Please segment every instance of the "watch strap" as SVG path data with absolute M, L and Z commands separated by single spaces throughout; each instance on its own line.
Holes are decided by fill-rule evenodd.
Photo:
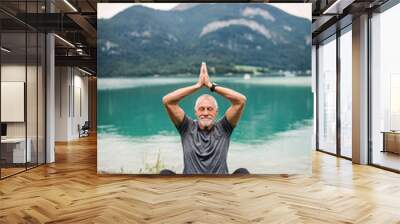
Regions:
M 215 91 L 215 87 L 218 86 L 216 83 L 212 83 L 212 86 L 210 87 L 210 91 L 213 92 Z

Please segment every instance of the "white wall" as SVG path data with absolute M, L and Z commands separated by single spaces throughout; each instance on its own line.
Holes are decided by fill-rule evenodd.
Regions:
M 26 70 L 26 69 L 25 65 L 11 64 L 7 64 L 9 65 L 2 65 L 1 68 L 1 81 L 4 82 L 12 81 L 25 82 Z M 25 126 L 24 122 L 10 122 L 12 123 L 8 123 L 7 128 L 7 133 L 9 137 L 24 137 L 25 135 Z M 28 66 L 28 71 L 32 69 L 33 68 Z M 1 108 L 1 110 L 7 110 L 7 108 Z M 4 97 L 6 96 L 1 96 Z
M 28 77 L 28 81 L 30 86 L 36 86 L 36 80 L 33 80 L 32 76 L 36 76 L 36 66 L 29 66 L 25 67 L 25 65 L 11 64 L 6 64 L 1 66 L 1 82 L 11 82 L 15 81 L 20 82 L 25 82 L 26 74 Z M 36 121 L 37 117 L 36 113 L 31 112 L 36 110 L 37 105 L 36 98 L 36 88 L 27 88 L 27 107 L 31 107 L 27 110 L 28 130 L 28 137 L 30 137 L 29 134 L 35 130 L 36 130 Z M 7 122 L 7 137 L 25 137 L 25 130 L 26 122 Z M 1 108 L 1 110 L 7 110 L 7 108 Z M 5 95 L 1 97 L 6 97 Z
M 68 102 L 69 98 L 68 93 L 68 87 L 70 82 L 69 80 L 70 78 L 68 74 L 69 69 L 66 67 L 56 67 L 55 70 L 55 141 L 65 141 L 69 138 L 67 136 L 68 130 L 67 119 L 69 115 L 68 112 Z
M 25 118 L 24 118 L 25 86 L 25 82 L 7 82 L 1 81 L 1 108 L 5 108 L 1 110 L 1 122 L 24 122 Z M 36 104 L 35 107 L 36 109 Z
M 83 125 L 88 119 L 88 77 L 86 76 L 76 68 L 68 67 L 56 67 L 56 80 L 55 87 L 56 85 L 55 98 L 55 122 L 56 124 L 55 141 L 67 141 L 79 138 L 78 128 L 78 124 Z
M 74 81 L 73 86 L 74 84 L 74 93 L 75 95 L 73 96 L 74 102 L 74 108 L 72 108 L 72 126 L 71 135 L 75 137 L 78 137 L 79 133 L 78 132 L 78 127 L 77 129 L 78 124 L 83 125 L 85 121 L 88 121 L 88 77 L 86 76 L 82 76 L 80 75 L 84 73 L 79 73 L 79 75 L 75 75 L 77 70 L 75 70 Z

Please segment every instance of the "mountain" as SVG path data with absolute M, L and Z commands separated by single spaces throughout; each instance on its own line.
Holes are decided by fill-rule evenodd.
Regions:
M 198 74 L 200 62 L 206 61 L 211 73 L 230 73 L 240 72 L 242 67 L 256 67 L 262 72 L 281 70 L 302 71 L 310 70 L 311 64 L 311 21 L 287 13 L 269 4 L 255 3 L 228 3 L 208 4 L 178 5 L 174 10 L 162 11 L 140 6 L 133 6 L 108 19 L 98 19 L 98 64 L 100 77 L 163 75 L 168 75 L 188 73 Z
M 181 11 L 186 10 L 193 7 L 200 5 L 202 3 L 183 3 L 179 4 L 175 7 L 170 10 L 172 10 Z

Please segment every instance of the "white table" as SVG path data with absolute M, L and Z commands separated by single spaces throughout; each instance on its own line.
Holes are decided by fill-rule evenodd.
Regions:
M 32 143 L 30 138 L 26 138 L 28 143 L 25 152 L 25 138 L 4 138 L 6 139 L 1 139 L 1 141 L 2 147 L 7 146 L 13 146 L 13 163 L 20 163 L 31 162 L 31 145 Z

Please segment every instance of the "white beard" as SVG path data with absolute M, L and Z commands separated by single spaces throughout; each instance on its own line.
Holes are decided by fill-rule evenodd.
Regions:
M 202 118 L 204 119 L 199 119 L 199 123 L 207 130 L 210 130 L 213 126 L 215 121 L 212 119 L 206 118 Z

